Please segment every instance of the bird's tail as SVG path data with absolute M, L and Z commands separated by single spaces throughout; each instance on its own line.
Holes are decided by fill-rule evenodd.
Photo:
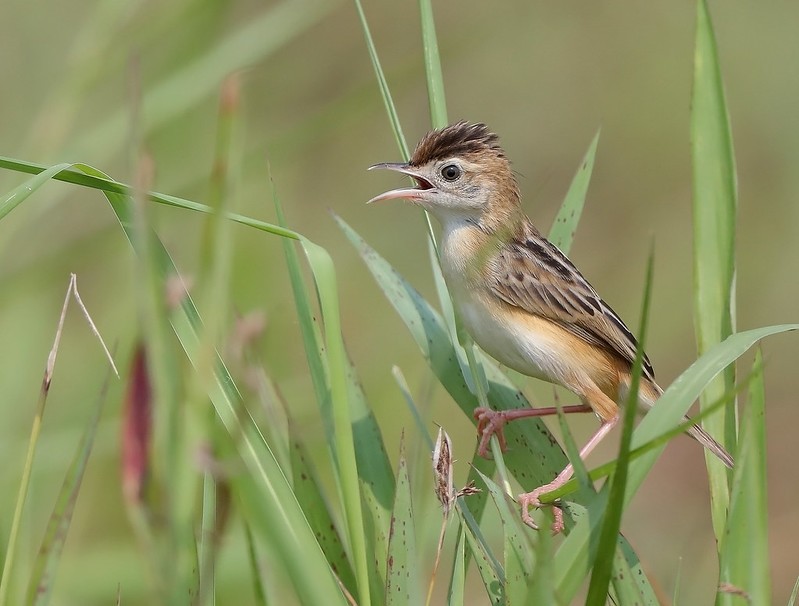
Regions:
M 722 461 L 729 468 L 733 468 L 734 464 L 733 458 L 726 449 L 722 446 L 699 425 L 694 424 L 687 430 L 687 434 L 693 438 Z M 662 389 L 656 384 L 646 381 L 641 384 L 639 400 L 648 408 L 652 407 L 662 393 Z M 692 421 L 687 415 L 683 417 L 685 421 Z
M 728 468 L 733 468 L 734 462 L 732 457 L 717 441 L 698 425 L 694 424 L 691 428 L 687 430 L 687 433 L 720 459 Z M 690 418 L 686 416 L 685 419 L 690 421 Z

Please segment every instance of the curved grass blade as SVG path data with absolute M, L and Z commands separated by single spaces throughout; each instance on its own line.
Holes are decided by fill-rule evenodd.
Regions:
M 50 167 L 26 161 L 0 156 L 0 167 L 23 173 L 41 176 L 45 171 L 48 175 L 40 179 L 33 178 L 24 183 L 0 200 L 0 220 L 22 201 L 15 192 L 29 188 L 29 193 L 37 189 L 48 179 L 84 186 L 102 191 L 108 194 L 119 194 L 132 197 L 135 192 L 131 186 L 112 180 L 96 169 L 80 163 L 55 165 Z M 296 232 L 262 221 L 236 213 L 223 213 L 224 217 L 237 223 L 289 239 L 300 240 L 300 235 Z M 211 214 L 215 211 L 209 206 L 179 197 L 156 192 L 146 192 L 144 195 L 150 200 L 160 204 L 207 214 Z
M 359 604 L 367 606 L 371 603 L 368 559 L 366 547 L 365 528 L 353 431 L 353 417 L 349 402 L 348 373 L 349 369 L 341 332 L 337 285 L 334 265 L 330 256 L 325 249 L 302 237 L 301 242 L 314 276 L 319 303 L 323 318 L 328 367 L 338 473 L 341 483 L 342 503 L 347 522 L 347 533 L 358 583 Z
M 73 167 L 73 164 L 65 163 L 61 163 L 47 168 L 43 167 L 37 172 L 36 176 L 24 182 L 6 194 L 0 202 L 0 220 L 1 220 L 27 198 L 31 194 L 48 181 L 54 178 Z M 7 167 L 4 163 L 0 162 L 0 166 Z M 6 159 L 0 158 L 1 161 Z
M 735 326 L 735 237 L 737 206 L 736 173 L 731 132 L 714 34 L 706 0 L 697 0 L 697 14 L 693 90 L 691 102 L 691 138 L 693 173 L 694 273 L 694 313 L 698 350 L 700 355 L 733 333 Z M 729 471 L 710 453 L 706 451 L 711 497 L 713 525 L 717 540 L 720 544 L 729 505 Z M 705 429 L 731 452 L 735 452 L 737 410 L 733 401 L 729 407 L 708 418 L 704 423 Z M 731 366 L 710 384 L 700 400 L 700 407 L 704 407 L 734 387 L 736 370 Z
M 720 550 L 720 584 L 739 588 L 747 594 L 751 604 L 772 604 L 768 542 L 768 526 L 765 417 L 765 391 L 762 354 L 758 349 L 753 366 L 753 377 L 750 383 L 748 402 L 741 419 L 741 429 L 730 497 L 730 509 L 727 519 L 727 527 Z M 718 592 L 717 604 L 733 606 L 741 601 L 729 593 Z

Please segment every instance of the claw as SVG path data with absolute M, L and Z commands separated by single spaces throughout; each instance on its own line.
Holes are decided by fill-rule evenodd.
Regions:
M 474 410 L 473 415 L 477 422 L 477 430 L 481 437 L 477 451 L 479 456 L 488 458 L 488 448 L 491 436 L 496 435 L 499 442 L 500 448 L 504 453 L 507 449 L 507 444 L 504 436 L 503 427 L 507 421 L 505 414 L 501 411 L 496 411 L 489 408 L 479 407 Z
M 530 507 L 539 508 L 543 505 L 540 500 L 539 496 L 551 491 L 555 488 L 551 485 L 544 485 L 528 493 L 521 494 L 516 498 L 521 508 L 521 515 L 522 521 L 533 529 L 538 530 L 539 528 L 533 519 L 530 512 Z M 563 512 L 560 506 L 552 504 L 552 512 L 554 517 L 554 521 L 552 525 L 552 534 L 556 535 L 563 531 L 565 527 L 564 525 Z

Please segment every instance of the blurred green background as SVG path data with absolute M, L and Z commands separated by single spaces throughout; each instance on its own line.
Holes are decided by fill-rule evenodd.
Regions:
M 117 1 L 53 3 L 5 0 L 0 10 L 5 27 L 0 42 L 0 154 L 46 164 L 65 161 L 90 163 L 120 181 L 132 182 L 131 115 L 140 89 L 142 137 L 155 166 L 154 189 L 200 201 L 207 199 L 221 82 L 230 72 L 241 71 L 240 186 L 232 206 L 240 212 L 274 222 L 267 161 L 291 227 L 330 250 L 337 264 L 345 338 L 395 461 L 403 426 L 411 449 L 421 444 L 390 372 L 398 364 L 417 393 L 426 393 L 432 380 L 415 346 L 327 212 L 338 212 L 424 293 L 435 301 L 422 214 L 401 202 L 366 208 L 364 201 L 397 183 L 396 176 L 365 173 L 371 163 L 400 160 L 380 98 L 354 7 L 350 2 Z M 657 256 L 648 352 L 665 386 L 695 359 L 691 301 L 691 188 L 689 112 L 695 10 L 694 3 L 441 2 L 435 8 L 450 118 L 485 122 L 499 134 L 519 176 L 525 208 L 545 232 L 596 129 L 603 129 L 587 205 L 570 257 L 630 326 L 637 326 L 647 252 L 653 240 Z M 75 272 L 84 301 L 124 368 L 139 330 L 130 249 L 100 193 L 56 182 L 45 187 L 0 224 L 0 453 L 6 469 L 0 481 L 0 537 L 7 535 L 36 397 L 70 272 Z M 797 320 L 799 192 L 798 37 L 799 3 L 716 3 L 711 6 L 727 93 L 739 173 L 738 324 L 740 329 Z M 622 527 L 653 577 L 669 596 L 679 574 L 681 603 L 705 603 L 715 590 L 716 568 L 702 453 L 694 443 L 675 439 L 630 508 Z M 56 604 L 108 604 L 121 584 L 124 603 L 146 603 L 143 568 L 122 504 L 118 474 L 119 413 L 122 384 L 112 389 L 56 585 Z M 321 433 L 278 238 L 237 226 L 231 300 L 240 313 L 263 309 L 268 325 L 260 346 L 263 363 L 311 434 Z M 35 551 L 64 470 L 106 372 L 102 353 L 74 309 L 67 321 L 35 469 L 22 554 Z M 794 439 L 798 419 L 795 339 L 789 336 L 766 342 L 771 543 L 775 601 L 784 604 L 799 570 L 795 546 L 799 538 Z M 411 146 L 429 127 L 417 8 L 412 2 L 371 2 L 364 6 Z M 159 207 L 154 212 L 163 241 L 189 278 L 198 266 L 200 216 Z M 248 600 L 243 545 L 234 528 L 221 556 L 220 596 Z M 471 455 L 476 434 L 440 389 L 433 389 L 431 419 L 445 425 L 462 460 Z M 435 513 L 436 507 L 424 466 L 417 468 L 419 508 Z M 530 380 L 524 389 L 539 403 L 552 402 L 552 388 Z M 9 191 L 26 177 L 2 171 L 0 191 Z M 572 423 L 579 441 L 595 427 L 588 418 Z M 593 461 L 611 457 L 616 446 L 608 442 Z

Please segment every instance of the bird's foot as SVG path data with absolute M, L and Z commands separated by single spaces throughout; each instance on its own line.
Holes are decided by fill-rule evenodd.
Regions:
M 498 411 L 483 407 L 479 407 L 474 410 L 473 415 L 477 422 L 477 429 L 480 436 L 480 442 L 478 446 L 477 452 L 480 457 L 488 458 L 488 448 L 491 437 L 496 434 L 500 447 L 503 452 L 507 450 L 507 446 L 503 430 L 504 425 L 508 420 L 504 411 Z
M 530 512 L 530 507 L 539 508 L 543 505 L 540 500 L 541 495 L 552 491 L 561 486 L 555 482 L 539 487 L 528 493 L 521 494 L 516 498 L 521 508 L 521 515 L 522 521 L 533 529 L 538 530 L 538 526 L 533 519 Z M 564 530 L 563 511 L 559 505 L 552 503 L 552 509 L 554 520 L 552 527 L 552 534 L 556 535 Z

